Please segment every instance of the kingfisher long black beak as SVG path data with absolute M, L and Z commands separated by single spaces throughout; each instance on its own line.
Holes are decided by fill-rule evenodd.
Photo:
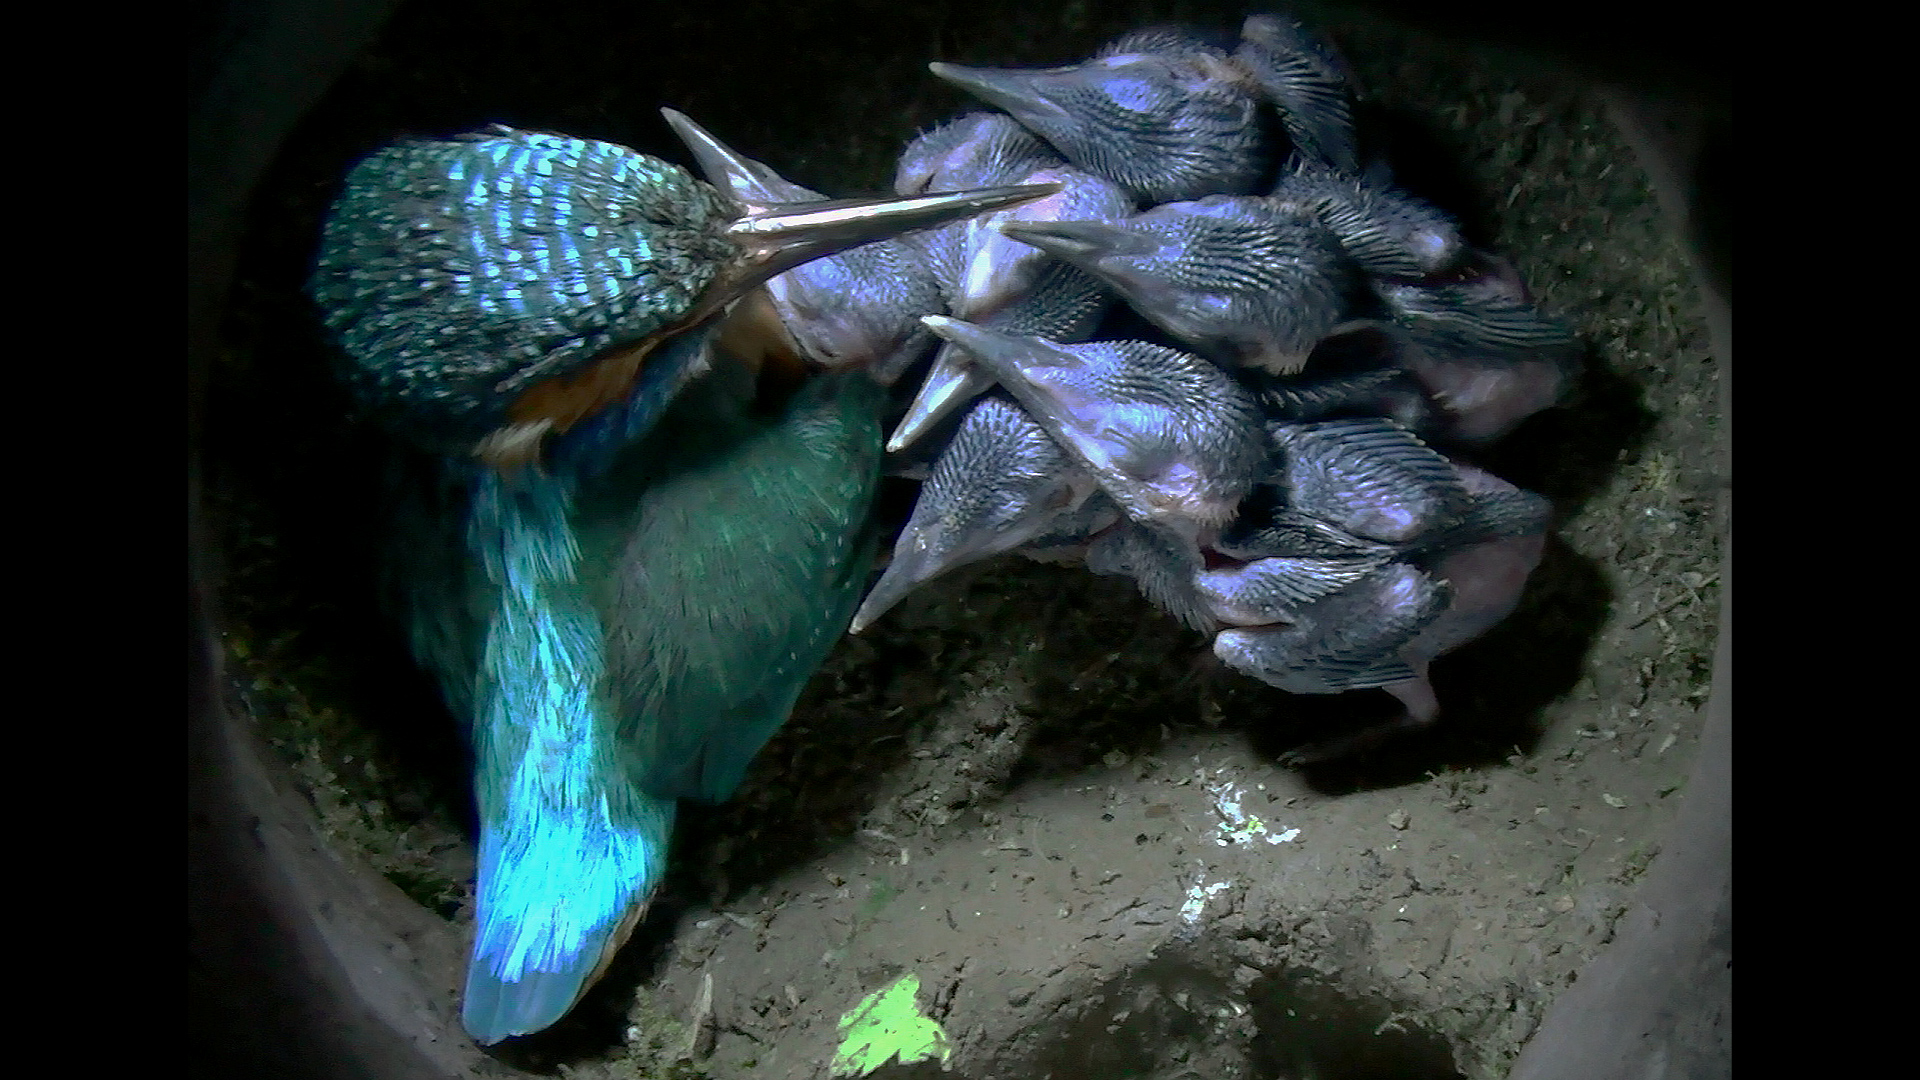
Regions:
M 1042 198 L 1060 191 L 1060 183 L 975 189 L 901 198 L 831 200 L 748 212 L 729 226 L 726 233 L 742 247 L 754 268 L 756 283 L 801 264 L 861 244 L 884 239 Z
M 663 108 L 663 115 L 691 150 L 709 179 L 739 206 L 740 214 L 726 229 L 726 236 L 739 246 L 743 256 L 714 291 L 729 300 L 772 277 L 810 261 L 863 244 L 933 227 L 1056 194 L 1063 186 L 1058 183 L 982 188 L 907 197 L 823 200 L 781 178 L 765 166 L 732 150 L 683 114 Z

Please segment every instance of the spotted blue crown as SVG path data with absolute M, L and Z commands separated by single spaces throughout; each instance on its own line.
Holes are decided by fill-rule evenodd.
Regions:
M 604 142 L 496 127 L 484 133 L 443 140 L 414 140 L 376 152 L 355 167 L 327 222 L 310 289 L 347 360 L 348 381 L 365 404 L 421 440 L 469 445 L 503 423 L 512 397 L 537 380 L 574 371 L 621 346 L 636 343 L 682 319 L 731 253 L 719 226 L 730 212 L 715 191 L 669 163 Z

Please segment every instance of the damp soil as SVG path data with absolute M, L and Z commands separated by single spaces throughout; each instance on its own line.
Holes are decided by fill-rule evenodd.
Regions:
M 1607 941 L 1686 790 L 1716 622 L 1722 480 L 1716 377 L 1686 266 L 1634 160 L 1594 99 L 1487 53 L 1440 48 L 1390 29 L 1319 20 L 1345 51 L 1369 97 L 1363 116 L 1409 186 L 1461 215 L 1473 239 L 1512 258 L 1545 309 L 1577 327 L 1593 356 L 1576 399 L 1529 422 L 1479 460 L 1555 503 L 1554 537 L 1518 611 L 1493 633 L 1435 665 L 1442 721 L 1363 760 L 1303 771 L 1276 764 L 1287 749 L 1388 715 L 1384 692 L 1296 698 L 1213 665 L 1204 640 L 1150 606 L 1125 581 L 1007 558 L 926 587 L 859 637 L 845 639 L 729 804 L 684 808 L 668 881 L 633 942 L 570 1018 L 500 1056 L 524 1069 L 582 1077 L 825 1077 L 848 1010 L 901 975 L 918 976 L 922 1010 L 948 1034 L 951 1074 L 967 1078 L 1500 1077 L 1555 996 Z M 330 837 L 465 932 L 471 921 L 471 812 L 455 725 L 376 612 L 373 514 L 378 437 L 350 423 L 299 290 L 322 211 L 354 158 L 402 131 L 450 131 L 496 121 L 608 139 L 683 161 L 655 110 L 669 104 L 800 182 L 835 195 L 885 190 L 895 154 L 917 131 L 970 106 L 925 72 L 925 60 L 1015 64 L 1072 61 L 1123 29 L 1173 20 L 1231 28 L 1245 11 L 1217 4 L 920 5 L 593 7 L 412 2 L 292 139 L 257 199 L 214 385 L 208 455 L 235 695 L 294 769 Z M 934 1075 L 928 1062 L 875 1075 Z

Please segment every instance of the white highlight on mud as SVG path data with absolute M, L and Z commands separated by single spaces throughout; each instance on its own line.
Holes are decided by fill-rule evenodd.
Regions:
M 1231 886 L 1231 880 L 1224 880 L 1208 885 L 1197 880 L 1188 890 L 1186 900 L 1179 912 L 1182 922 L 1190 926 L 1196 923 L 1208 899 Z
M 1214 842 L 1219 846 L 1250 843 L 1257 837 L 1264 837 L 1268 844 L 1291 843 L 1301 835 L 1299 828 L 1288 828 L 1278 832 L 1271 831 L 1257 816 L 1246 813 L 1241 805 L 1244 789 L 1229 782 L 1209 783 L 1207 789 L 1212 797 L 1215 811 L 1220 816 L 1219 833 Z

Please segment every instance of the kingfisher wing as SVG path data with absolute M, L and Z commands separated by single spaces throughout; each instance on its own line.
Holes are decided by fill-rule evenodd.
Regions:
M 874 545 L 869 518 L 881 460 L 880 389 L 859 371 L 817 377 L 793 395 L 774 417 L 754 416 L 725 396 L 724 373 L 691 389 L 658 429 L 580 503 L 583 565 L 608 570 L 592 587 L 607 630 L 608 679 L 623 763 L 639 788 L 651 795 L 720 801 L 732 795 L 752 759 L 785 720 L 803 686 L 845 631 L 866 580 Z

